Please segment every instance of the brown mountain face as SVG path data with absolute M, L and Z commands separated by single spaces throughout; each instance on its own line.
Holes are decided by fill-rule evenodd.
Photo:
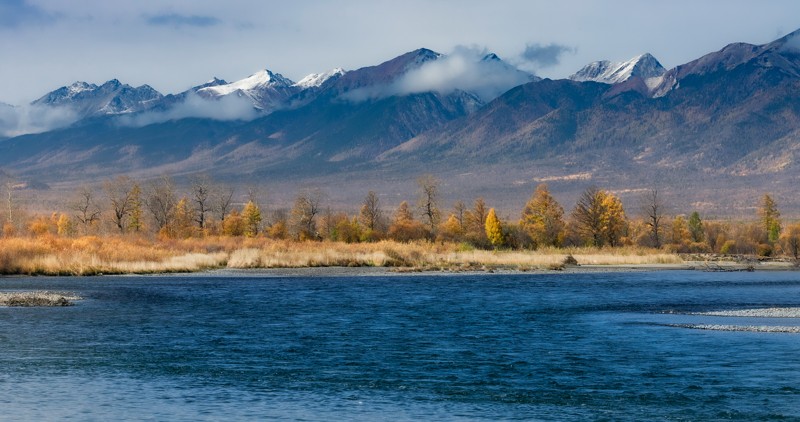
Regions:
M 146 179 L 166 173 L 182 177 L 199 171 L 236 184 L 266 183 L 279 200 L 298 186 L 320 186 L 341 204 L 356 204 L 370 188 L 387 196 L 387 206 L 413 196 L 413 180 L 422 173 L 433 173 L 443 179 L 446 201 L 482 196 L 503 209 L 518 210 L 540 182 L 545 182 L 568 209 L 581 190 L 593 184 L 620 193 L 630 212 L 636 214 L 636 201 L 643 191 L 655 187 L 664 192 L 676 212 L 702 211 L 707 215 L 751 216 L 758 197 L 770 191 L 786 214 L 800 213 L 800 198 L 795 187 L 800 176 L 800 34 L 796 32 L 766 45 L 733 44 L 652 78 L 633 77 L 616 85 L 568 80 L 542 80 L 517 86 L 486 105 L 467 91 L 375 94 L 410 70 L 441 56 L 423 48 L 373 67 L 348 72 L 303 95 L 294 105 L 249 122 L 218 122 L 206 119 L 186 119 L 139 127 L 120 127 L 110 118 L 82 122 L 70 128 L 0 141 L 2 169 L 22 179 L 41 181 L 64 189 L 123 173 Z
M 793 34 L 763 46 L 735 44 L 669 71 L 650 93 L 641 79 L 633 78 L 618 85 L 560 80 L 532 83 L 515 88 L 473 114 L 416 137 L 381 155 L 380 160 L 391 162 L 417 157 L 447 165 L 468 162 L 471 168 L 492 164 L 518 169 L 518 177 L 497 182 L 527 185 L 530 180 L 551 180 L 574 197 L 585 184 L 596 183 L 635 197 L 635 191 L 657 186 L 675 194 L 681 208 L 701 207 L 713 212 L 724 213 L 732 207 L 746 208 L 748 199 L 764 192 L 773 192 L 782 198 L 786 207 L 798 210 L 794 182 L 800 175 L 800 38 Z

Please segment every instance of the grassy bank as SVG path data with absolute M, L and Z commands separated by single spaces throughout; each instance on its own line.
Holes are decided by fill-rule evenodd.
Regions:
M 351 267 L 362 266 L 393 267 L 415 270 L 487 270 L 500 268 L 516 270 L 557 269 L 562 268 L 566 257 L 570 255 L 581 265 L 613 265 L 678 264 L 682 262 L 680 256 L 646 248 L 623 248 L 603 249 L 591 248 L 549 249 L 534 251 L 489 251 L 472 249 L 461 244 L 420 242 L 404 243 L 389 241 L 353 244 L 338 242 L 300 242 L 259 238 L 254 239 L 222 237 L 180 240 L 154 240 L 132 237 L 93 237 L 68 238 L 47 236 L 35 238 L 0 238 L 0 274 L 53 275 L 141 274 L 152 273 L 191 272 L 222 268 L 285 268 L 347 266 Z

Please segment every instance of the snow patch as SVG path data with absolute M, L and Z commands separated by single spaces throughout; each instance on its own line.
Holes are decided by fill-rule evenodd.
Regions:
M 267 87 L 280 86 L 291 86 L 292 82 L 279 74 L 275 74 L 268 70 L 264 69 L 259 71 L 252 75 L 244 79 L 227 84 L 203 88 L 197 91 L 201 95 L 205 94 L 211 96 L 225 96 L 239 91 L 244 92 L 249 92 Z
M 647 81 L 648 79 L 661 77 L 666 71 L 660 63 L 649 53 L 645 53 L 623 62 L 612 62 L 605 60 L 593 62 L 583 68 L 568 78 L 578 82 L 590 81 L 611 84 L 616 84 L 626 81 L 634 76 L 638 76 Z
M 333 77 L 342 75 L 346 73 L 342 68 L 336 68 L 327 72 L 321 73 L 313 73 L 308 75 L 293 85 L 293 86 L 298 87 L 304 89 L 315 88 L 320 86 L 328 80 Z

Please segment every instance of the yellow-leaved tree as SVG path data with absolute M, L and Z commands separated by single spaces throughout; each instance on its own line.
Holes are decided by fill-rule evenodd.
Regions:
M 563 218 L 564 211 L 561 206 L 550 193 L 546 184 L 539 184 L 535 192 L 527 203 L 522 213 L 520 224 L 532 239 L 536 247 L 549 246 L 560 246 L 564 238 L 564 234 L 565 224 Z
M 618 246 L 622 237 L 625 232 L 626 224 L 626 218 L 623 206 L 621 200 L 609 192 L 601 191 L 601 200 L 603 211 L 603 235 L 607 243 L 611 246 Z
M 495 209 L 491 208 L 488 213 L 486 218 L 485 229 L 486 235 L 488 239 L 492 246 L 496 248 L 502 246 L 504 243 L 504 236 L 501 223 L 498 217 L 497 217 Z
M 262 218 L 260 208 L 252 201 L 248 201 L 242 210 L 241 217 L 244 223 L 244 235 L 247 237 L 254 237 L 258 235 Z
M 455 214 L 450 214 L 447 220 L 440 227 L 438 235 L 438 239 L 445 241 L 456 242 L 461 241 L 463 238 L 464 231 L 463 233 L 462 225 Z
M 228 215 L 222 222 L 222 233 L 227 236 L 243 236 L 245 232 L 245 224 L 243 219 L 238 211 L 234 209 Z
M 190 205 L 189 201 L 186 197 L 182 197 L 175 206 L 172 229 L 170 234 L 177 238 L 191 238 L 195 231 L 193 223 L 194 217 L 194 212 Z
M 68 215 L 61 213 L 57 221 L 57 231 L 60 236 L 71 236 L 75 234 L 75 227 Z

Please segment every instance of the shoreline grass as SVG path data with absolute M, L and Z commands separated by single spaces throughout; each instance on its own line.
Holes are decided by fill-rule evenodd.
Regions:
M 466 271 L 484 271 L 498 269 L 522 270 L 559 270 L 565 267 L 568 257 L 573 257 L 578 265 L 626 265 L 679 264 L 684 263 L 680 256 L 659 250 L 636 247 L 606 248 L 547 248 L 535 251 L 521 250 L 478 250 L 462 244 L 450 243 L 378 241 L 373 243 L 303 242 L 257 238 L 210 237 L 201 239 L 169 240 L 152 240 L 140 237 L 111 236 L 107 237 L 88 236 L 75 238 L 46 236 L 34 238 L 0 238 L 0 275 L 74 275 L 183 273 L 226 268 L 234 269 L 330 267 L 385 267 L 416 271 L 433 270 Z

